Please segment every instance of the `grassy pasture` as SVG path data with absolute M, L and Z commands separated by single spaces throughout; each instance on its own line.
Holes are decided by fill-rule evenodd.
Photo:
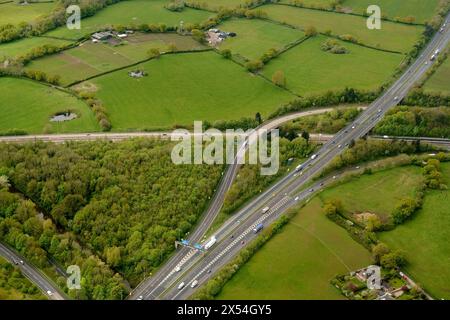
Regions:
M 425 91 L 434 92 L 441 92 L 445 94 L 450 94 L 450 58 L 447 58 L 443 63 L 436 71 L 426 82 L 424 86 Z
M 87 18 L 82 20 L 80 30 L 69 30 L 63 27 L 51 31 L 46 35 L 71 39 L 78 39 L 85 35 L 98 31 L 100 29 L 113 25 L 122 25 L 126 26 L 130 25 L 149 24 L 155 23 L 156 24 L 163 23 L 169 26 L 178 26 L 182 20 L 185 25 L 192 23 L 198 23 L 203 21 L 213 14 L 207 11 L 197 10 L 186 8 L 181 12 L 173 12 L 164 8 L 164 5 L 169 2 L 165 0 L 131 0 L 122 2 L 109 6 L 102 10 L 92 17 Z
M 272 48 L 279 50 L 284 48 L 288 44 L 305 37 L 302 31 L 282 26 L 269 22 L 261 20 L 233 19 L 225 22 L 219 26 L 220 29 L 229 32 L 233 32 L 238 33 L 236 37 L 227 39 L 218 47 L 221 49 L 230 49 L 233 53 L 237 53 L 250 60 L 258 59 L 263 54 Z
M 407 197 L 413 197 L 415 190 L 420 184 L 422 180 L 421 171 L 420 167 L 401 167 L 378 172 L 371 175 L 364 175 L 358 178 L 354 178 L 350 181 L 336 187 L 325 190 L 319 196 L 323 202 L 330 200 L 337 199 L 341 200 L 346 211 L 351 214 L 367 212 L 376 214 L 382 218 L 388 217 L 401 199 Z
M 391 231 L 380 233 L 380 239 L 392 248 L 403 250 L 409 263 L 406 268 L 407 273 L 427 290 L 431 294 L 437 299 L 450 299 L 450 290 L 449 286 L 450 280 L 450 243 L 448 240 L 450 236 L 450 219 L 449 210 L 450 190 L 435 190 L 427 193 L 425 199 L 423 207 L 411 220 Z M 450 162 L 441 164 L 443 174 L 446 178 L 447 185 L 450 185 Z
M 422 23 L 432 18 L 439 2 L 439 0 L 398 0 L 344 0 L 342 6 L 351 8 L 353 13 L 361 14 L 365 13 L 369 5 L 378 5 L 381 9 L 382 15 L 392 19 L 399 18 L 403 18 L 408 16 L 412 16 L 416 18 L 415 22 Z
M 71 43 L 71 41 L 56 39 L 41 37 L 34 37 L 30 38 L 26 38 L 7 43 L 0 44 L 0 61 L 5 57 L 15 57 L 19 56 L 24 55 L 28 52 L 33 48 L 40 47 L 45 45 L 49 45 L 60 46 L 67 45 Z
M 68 94 L 52 88 L 31 81 L 19 79 L 1 77 L 0 82 L 0 133 L 4 133 L 14 129 L 23 130 L 29 133 L 43 133 L 44 131 L 57 132 L 85 132 L 98 131 L 99 129 L 97 122 L 88 106 L 81 101 Z M 54 114 L 69 110 L 78 114 L 78 118 L 71 121 L 59 123 L 53 123 L 49 121 Z
M 270 79 L 274 73 L 279 70 L 284 72 L 286 79 L 288 88 L 301 95 L 324 92 L 330 90 L 342 89 L 346 87 L 353 87 L 361 89 L 376 89 L 384 82 L 389 79 L 390 76 L 403 59 L 403 55 L 383 52 L 348 43 L 340 43 L 344 46 L 351 52 L 347 54 L 334 54 L 327 52 L 321 50 L 321 44 L 328 38 L 321 36 L 317 36 L 306 41 L 282 54 L 267 64 L 261 72 Z
M 61 85 L 68 85 L 76 81 L 82 80 L 95 75 L 144 60 L 148 57 L 147 51 L 151 48 L 157 48 L 161 51 L 167 51 L 170 44 L 174 44 L 178 50 L 193 50 L 205 48 L 190 37 L 181 36 L 176 34 L 137 34 L 132 36 L 122 45 L 115 46 L 105 43 L 94 43 L 87 41 L 75 48 L 54 55 L 43 57 L 28 64 L 27 69 L 32 70 L 41 70 L 51 75 L 61 75 Z
M 371 260 L 369 252 L 350 238 L 347 232 L 326 218 L 322 211 L 322 204 L 319 198 L 315 198 L 301 210 L 282 230 L 251 258 L 225 286 L 219 295 L 218 299 L 326 299 L 335 300 L 345 298 L 328 282 L 337 274 L 341 274 L 370 264 Z
M 21 5 L 14 3 L 0 3 L 0 25 L 9 24 L 18 24 L 22 22 L 29 22 L 43 15 L 50 13 L 56 6 L 56 2 L 54 3 L 31 3 L 27 5 Z
M 424 30 L 422 26 L 413 26 L 390 22 L 384 22 L 381 30 L 368 30 L 366 23 L 366 19 L 362 17 L 300 8 L 296 8 L 288 6 L 271 4 L 257 8 L 266 12 L 269 18 L 276 21 L 283 22 L 301 28 L 313 26 L 320 32 L 324 32 L 331 31 L 331 34 L 339 36 L 349 34 L 354 36 L 363 44 L 388 50 L 403 52 L 408 52 Z
M 176 124 L 193 125 L 193 120 L 208 120 L 208 121 L 237 119 L 244 116 L 253 117 L 256 112 L 266 115 L 285 103 L 293 99 L 292 95 L 260 78 L 247 72 L 241 67 L 213 52 L 177 54 L 166 55 L 132 68 L 119 71 L 93 79 L 87 83 L 96 86 L 98 90 L 97 95 L 106 105 L 114 130 L 143 129 L 170 127 Z M 128 76 L 127 72 L 138 68 L 144 69 L 149 75 L 140 79 L 134 79 Z

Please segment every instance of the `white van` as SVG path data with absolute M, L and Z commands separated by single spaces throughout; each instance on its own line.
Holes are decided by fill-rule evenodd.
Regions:
M 179 284 L 178 289 L 179 290 L 180 290 L 184 288 L 185 284 L 184 282 L 183 282 Z
M 268 207 L 266 207 L 262 209 L 262 213 L 265 214 L 266 213 L 271 209 Z
M 191 288 L 193 288 L 197 286 L 198 282 L 197 280 L 194 280 L 191 285 Z

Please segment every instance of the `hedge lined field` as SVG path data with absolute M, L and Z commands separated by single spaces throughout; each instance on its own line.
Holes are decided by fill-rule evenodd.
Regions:
M 113 129 L 121 131 L 129 129 L 148 129 L 166 127 L 171 127 L 177 124 L 192 125 L 194 120 L 206 120 L 210 121 L 238 119 L 245 116 L 254 118 L 257 111 L 264 116 L 275 110 L 281 105 L 288 102 L 294 98 L 291 94 L 252 74 L 247 72 L 243 68 L 213 52 L 191 53 L 166 55 L 135 67 L 119 71 L 93 79 L 88 82 L 95 85 L 98 89 L 97 95 L 104 103 L 107 108 Z M 128 71 L 142 69 L 149 75 L 139 79 L 128 77 Z
M 386 218 L 390 216 L 395 207 L 401 199 L 408 197 L 414 197 L 415 190 L 423 180 L 420 167 L 401 167 L 355 178 L 349 182 L 323 191 L 319 196 L 323 203 L 335 199 L 340 199 L 346 212 L 351 214 L 368 212 L 376 214 L 381 218 Z
M 299 8 L 281 5 L 276 5 L 270 4 L 257 8 L 267 13 L 269 18 L 276 21 L 283 22 L 301 28 L 313 26 L 320 32 L 324 32 L 331 31 L 331 34 L 338 36 L 343 35 L 352 35 L 362 43 L 366 45 L 383 49 L 402 52 L 408 52 L 419 38 L 424 29 L 423 27 L 419 26 L 406 25 L 392 22 L 383 22 L 382 30 L 369 30 L 366 25 L 366 19 L 363 17 Z
M 0 133 L 5 133 L 14 129 L 26 131 L 28 133 L 44 133 L 45 131 L 58 133 L 65 132 L 90 132 L 99 130 L 99 126 L 92 112 L 86 104 L 74 97 L 68 94 L 52 88 L 32 81 L 19 79 L 1 77 L 0 82 Z M 65 112 L 69 110 L 75 113 L 80 117 L 72 121 L 57 123 L 53 123 L 49 121 L 52 116 L 59 112 Z
M 202 4 L 206 3 L 208 7 L 208 9 L 216 11 L 220 10 L 221 8 L 232 9 L 241 6 L 246 5 L 244 4 L 248 1 L 244 0 L 210 0 L 206 2 L 205 1 L 193 0 L 187 0 L 186 3 L 191 4 L 201 3 Z
M 346 54 L 333 54 L 322 50 L 321 45 L 328 39 L 323 36 L 317 36 L 306 41 L 282 54 L 267 64 L 261 72 L 270 79 L 275 72 L 280 70 L 284 72 L 288 88 L 301 95 L 324 92 L 330 90 L 344 89 L 346 87 L 352 87 L 360 89 L 376 89 L 392 75 L 397 66 L 401 63 L 403 56 L 399 54 L 388 53 L 375 50 L 344 42 L 338 42 L 342 45 L 350 52 Z
M 49 75 L 59 75 L 61 78 L 61 84 L 65 85 L 91 77 L 104 72 L 129 65 L 148 58 L 148 51 L 152 48 L 157 48 L 162 52 L 168 50 L 170 45 L 175 45 L 177 50 L 194 50 L 206 48 L 190 37 L 174 34 L 138 34 L 130 37 L 121 45 L 114 46 L 109 44 L 86 42 L 75 48 L 53 55 L 44 57 L 33 61 L 27 65 L 27 70 L 39 70 L 44 72 Z
M 26 38 L 7 43 L 0 44 L 0 61 L 2 61 L 4 57 L 11 57 L 13 58 L 19 56 L 23 56 L 34 48 L 41 47 L 45 45 L 61 46 L 68 45 L 73 42 L 72 41 L 57 39 L 41 37 L 34 37 L 30 38 Z
M 345 298 L 328 282 L 337 274 L 342 274 L 365 266 L 371 263 L 370 253 L 350 237 L 345 230 L 326 218 L 322 211 L 322 202 L 316 197 L 296 214 L 283 229 L 280 234 L 276 235 L 262 248 L 241 268 L 225 286 L 217 299 L 326 299 L 335 300 Z
M 221 49 L 230 49 L 233 54 L 237 53 L 250 60 L 258 59 L 271 48 L 279 50 L 283 49 L 285 46 L 304 37 L 304 33 L 302 31 L 275 24 L 267 21 L 252 19 L 253 20 L 243 19 L 232 19 L 226 21 L 218 26 L 221 30 L 228 32 L 235 32 L 238 36 L 226 39 L 219 47 Z
M 380 234 L 380 240 L 384 242 L 394 249 L 399 249 L 403 251 L 407 260 L 409 263 L 405 269 L 409 275 L 419 283 L 431 294 L 437 299 L 450 299 L 450 292 L 448 284 L 450 283 L 450 243 L 448 240 L 450 236 L 450 221 L 449 208 L 450 190 L 434 190 L 426 193 L 423 208 L 416 213 L 414 218 L 399 226 L 394 230 Z M 441 169 L 448 186 L 450 183 L 450 163 L 441 163 Z
M 447 58 L 443 63 L 436 71 L 426 82 L 424 86 L 425 91 L 436 92 L 440 92 L 446 94 L 450 94 L 450 58 Z
M 22 22 L 29 22 L 43 15 L 50 13 L 56 6 L 56 1 L 52 3 L 30 3 L 26 5 L 22 5 L 14 3 L 0 3 L 0 25 L 9 24 L 18 24 Z
M 99 12 L 94 16 L 82 20 L 80 30 L 70 30 L 65 27 L 62 27 L 49 32 L 45 35 L 73 39 L 78 39 L 87 34 L 95 32 L 103 28 L 113 25 L 123 25 L 125 26 L 133 24 L 137 26 L 144 23 L 149 24 L 158 24 L 162 23 L 168 26 L 178 26 L 182 20 L 186 26 L 188 23 L 201 23 L 214 14 L 210 12 L 186 8 L 180 12 L 169 11 L 163 6 L 170 1 L 162 0 L 132 0 L 130 1 L 124 1 L 107 7 Z
M 415 17 L 415 22 L 422 23 L 432 18 L 440 0 L 399 0 L 344 0 L 342 6 L 351 8 L 353 13 L 361 14 L 365 13 L 369 5 L 378 5 L 381 9 L 382 15 L 391 19 L 400 18 L 404 18 L 410 16 Z

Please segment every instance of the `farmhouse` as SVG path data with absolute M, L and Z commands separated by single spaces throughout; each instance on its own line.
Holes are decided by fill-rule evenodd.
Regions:
M 207 33 L 207 39 L 209 44 L 214 46 L 219 44 L 224 40 L 229 37 L 235 37 L 237 33 L 233 32 L 225 32 L 215 28 L 212 29 L 209 29 Z
M 112 37 L 112 33 L 110 32 L 98 32 L 96 33 L 95 33 L 91 36 L 93 41 L 96 40 L 96 41 L 100 41 L 107 40 Z

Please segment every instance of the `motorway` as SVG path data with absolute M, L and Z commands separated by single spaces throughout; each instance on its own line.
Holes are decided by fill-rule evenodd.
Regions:
M 289 208 L 294 206 L 301 201 L 307 200 L 322 187 L 326 186 L 326 181 L 318 182 L 305 190 L 301 189 L 326 167 L 335 157 L 341 153 L 350 142 L 366 135 L 382 118 L 388 110 L 399 103 L 418 80 L 430 69 L 434 62 L 430 60 L 431 55 L 438 49 L 442 52 L 450 41 L 450 14 L 446 19 L 447 25 L 443 33 L 437 33 L 429 43 L 420 56 L 392 86 L 387 90 L 360 115 L 356 120 L 326 142 L 313 159 L 307 160 L 303 165 L 305 169 L 300 172 L 291 172 L 236 213 L 215 234 L 218 242 L 204 254 L 188 248 L 182 248 L 152 277 L 140 285 L 131 295 L 130 299 L 187 299 L 194 293 L 196 288 L 212 277 L 214 273 L 227 263 L 246 245 L 256 236 L 252 230 L 258 223 L 270 224 Z M 227 188 L 218 188 L 211 207 L 206 215 L 208 220 L 196 230 L 190 239 L 199 239 L 206 233 L 211 213 L 221 207 Z M 234 177 L 236 168 L 231 164 L 220 186 L 230 186 Z M 261 214 L 261 209 L 267 206 L 271 209 L 265 214 Z M 198 285 L 194 288 L 190 287 L 195 280 Z M 181 269 L 178 273 L 176 267 Z M 179 289 L 181 283 L 185 284 Z
M 6 260 L 15 265 L 19 268 L 22 274 L 26 277 L 39 288 L 46 297 L 51 300 L 64 300 L 65 296 L 60 292 L 59 288 L 48 279 L 38 270 L 30 264 L 15 252 L 4 245 L 0 243 L 0 256 L 4 257 Z M 20 262 L 23 261 L 23 264 Z

